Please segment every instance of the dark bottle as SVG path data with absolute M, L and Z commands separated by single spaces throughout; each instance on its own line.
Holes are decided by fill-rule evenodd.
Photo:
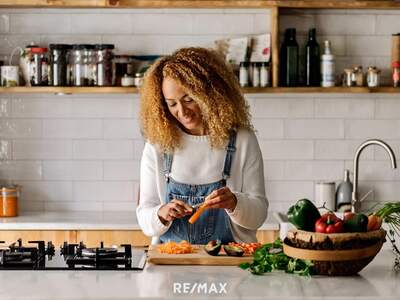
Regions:
M 299 79 L 299 49 L 298 44 L 296 40 L 296 28 L 288 28 L 285 32 L 285 36 L 284 41 L 281 47 L 280 58 L 280 82 L 281 86 L 297 86 Z
M 316 29 L 312 27 L 309 31 L 308 41 L 305 48 L 305 74 L 306 86 L 320 86 L 321 77 L 320 70 L 320 49 L 319 45 L 316 40 Z

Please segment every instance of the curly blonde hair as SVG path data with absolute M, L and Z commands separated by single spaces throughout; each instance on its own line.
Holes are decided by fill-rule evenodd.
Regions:
M 165 56 L 157 60 L 146 73 L 140 92 L 141 97 L 140 106 L 140 120 L 144 136 L 149 142 L 158 146 L 163 152 L 172 152 L 180 146 L 180 132 L 177 120 L 171 115 L 166 104 L 162 90 L 163 78 L 168 77 L 176 81 L 199 106 L 203 117 L 203 123 L 208 133 L 211 146 L 219 148 L 224 147 L 229 138 L 229 134 L 232 129 L 236 130 L 243 128 L 253 130 L 250 120 L 249 107 L 241 92 L 238 82 L 230 66 L 226 64 L 222 56 L 214 50 L 196 47 L 178 49 L 171 55 Z

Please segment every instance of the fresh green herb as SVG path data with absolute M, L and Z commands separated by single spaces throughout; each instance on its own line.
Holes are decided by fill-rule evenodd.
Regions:
M 283 249 L 283 245 L 281 240 L 277 239 L 274 243 L 265 244 L 253 253 L 253 257 L 254 259 L 252 263 L 244 263 L 239 266 L 245 270 L 249 269 L 252 274 L 259 275 L 277 270 L 282 270 L 288 273 L 292 273 L 297 274 L 303 276 L 309 276 L 313 274 L 313 265 L 311 261 L 304 260 L 291 258 L 284 254 Z
M 395 238 L 400 239 L 400 202 L 389 202 L 384 204 L 380 209 L 373 213 L 373 214 L 382 218 L 384 222 L 388 224 L 390 229 L 389 230 L 389 239 L 392 245 L 392 250 L 395 256 L 394 267 L 395 270 L 400 270 L 400 252 L 397 246 L 396 247 L 396 242 Z

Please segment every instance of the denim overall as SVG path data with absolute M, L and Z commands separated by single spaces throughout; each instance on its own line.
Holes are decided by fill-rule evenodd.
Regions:
M 220 240 L 222 243 L 235 242 L 231 231 L 230 218 L 224 209 L 206 209 L 200 216 L 198 220 L 193 224 L 188 223 L 190 216 L 174 219 L 168 231 L 160 237 L 161 242 L 166 242 L 169 240 L 178 242 L 185 240 L 193 244 L 205 244 L 212 240 Z M 180 200 L 192 206 L 204 202 L 205 198 L 213 191 L 222 187 L 226 186 L 226 180 L 230 175 L 231 164 L 235 150 L 236 132 L 232 130 L 230 137 L 225 158 L 224 167 L 221 180 L 208 184 L 194 185 L 177 182 L 170 177 L 173 155 L 164 153 L 164 172 L 166 180 L 166 201 L 167 203 L 174 199 Z

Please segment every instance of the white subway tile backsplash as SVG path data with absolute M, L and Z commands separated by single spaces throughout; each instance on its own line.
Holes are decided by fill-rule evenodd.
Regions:
M 133 159 L 138 160 L 142 159 L 141 158 L 145 143 L 143 139 L 139 139 L 141 140 L 134 140 L 133 142 L 134 152 Z
M 400 181 L 400 169 L 392 169 L 389 157 L 385 151 L 386 156 L 387 156 L 386 160 L 378 161 L 364 161 L 360 162 L 359 167 L 359 180 L 368 181 Z M 353 161 L 346 161 L 345 165 L 348 170 L 353 170 Z
M 141 132 L 140 134 L 139 124 L 137 119 L 128 119 L 124 120 L 116 119 L 118 120 L 112 119 L 104 120 L 104 139 L 137 139 L 141 138 Z
M 37 96 L 30 96 L 26 96 L 12 99 L 12 113 L 13 117 L 24 118 L 62 118 L 71 116 L 71 100 L 63 96 L 59 97 L 47 98 L 40 98 Z
M 164 54 L 163 45 L 163 39 L 166 38 L 161 35 L 135 35 L 134 37 L 121 35 L 106 35 L 102 37 L 103 43 L 111 44 L 115 44 L 115 53 L 118 54 L 143 55 L 157 55 Z
M 342 177 L 344 168 L 343 162 L 339 161 L 287 161 L 285 164 L 285 180 L 312 180 L 316 181 L 325 180 L 336 180 Z
M 374 200 L 378 202 L 398 202 L 400 191 L 400 185 L 398 181 L 365 181 L 367 182 L 363 182 L 363 184 L 374 190 L 374 196 L 375 196 Z
M 266 181 L 279 180 L 284 180 L 285 178 L 285 161 L 264 160 L 263 167 L 264 165 L 264 177 Z
M 350 35 L 346 37 L 346 46 L 347 44 L 346 53 L 349 56 L 390 56 L 391 52 L 391 36 L 358 36 Z
M 243 34 L 252 34 L 253 30 L 253 24 L 254 22 L 252 14 L 237 14 L 233 15 L 221 14 L 197 14 L 193 16 L 193 32 L 200 34 L 236 34 L 234 35 Z
M 10 29 L 9 30 L 10 24 L 9 15 L 5 14 L 6 13 L 1 13 L 0 16 L 0 34 L 7 33 L 8 33 Z
M 400 24 L 400 19 L 398 15 L 377 15 L 376 18 L 376 34 L 383 35 L 390 35 L 399 32 Z
M 0 98 L 0 117 L 10 117 L 11 115 L 11 99 L 4 97 L 5 98 Z
M 71 116 L 79 118 L 130 118 L 134 117 L 136 99 L 131 96 L 122 96 L 110 95 L 104 98 L 100 97 L 93 98 L 89 98 L 73 99 L 71 106 Z
M 68 139 L 88 139 L 103 138 L 103 120 L 92 120 L 68 119 L 69 120 L 60 119 L 56 120 L 52 119 L 48 120 L 44 119 L 43 122 L 43 137 L 46 138 L 59 139 L 57 138 Z
M 118 14 L 118 17 L 112 14 L 92 14 L 73 14 L 70 16 L 71 26 L 70 32 L 78 35 L 81 34 L 100 34 L 104 35 L 111 34 L 127 34 L 132 33 L 132 28 L 131 30 L 133 20 L 132 16 L 128 14 Z
M 46 202 L 44 203 L 45 209 L 45 211 L 70 211 L 68 212 L 75 211 L 89 211 L 94 212 L 99 211 L 97 212 L 103 211 L 103 203 L 101 202 L 72 202 L 65 201 L 61 202 Z
M 304 34 L 308 33 L 308 29 L 315 27 L 315 16 L 311 14 L 300 14 L 292 15 L 294 14 L 288 15 L 284 14 L 280 16 L 279 21 L 279 29 L 282 34 L 287 28 L 296 28 L 297 33 L 301 34 L 305 35 Z
M 12 141 L 4 139 L 0 139 L 0 161 L 8 160 L 12 159 Z
M 315 15 L 315 25 L 318 30 L 323 34 L 332 35 L 346 35 L 350 34 L 357 35 L 373 35 L 375 32 L 375 16 L 371 15 L 354 15 L 350 17 L 348 15 L 340 14 L 326 14 L 322 15 Z
M 10 181 L 23 180 L 39 180 L 43 179 L 42 172 L 43 174 L 42 167 L 42 163 L 37 161 L 0 161 L 0 180 L 5 179 Z
M 266 184 L 266 194 L 268 199 L 273 199 L 276 201 L 284 201 L 293 203 L 302 198 L 307 198 L 311 200 L 313 199 L 314 191 L 314 181 L 267 181 Z
M 400 103 L 398 99 L 377 99 L 376 102 L 376 118 L 379 119 L 400 119 Z
M 360 119 L 373 119 L 374 115 L 375 103 L 374 99 L 351 99 L 334 98 L 330 99 L 315 99 L 315 116 L 319 118 L 327 118 Z
M 12 52 L 16 47 L 22 47 L 22 48 L 32 43 L 37 44 L 41 43 L 40 42 L 40 37 L 38 36 L 29 35 L 23 34 L 25 35 L 0 35 L 0 53 L 1 55 L 5 55 L 7 56 L 7 60 L 9 59 Z M 17 51 L 13 58 L 13 59 L 12 63 L 16 65 L 17 65 L 19 60 L 18 55 L 18 51 Z M 5 64 L 9 64 L 8 60 Z
M 19 210 L 23 212 L 26 211 L 36 211 L 41 212 L 45 211 L 45 202 L 43 201 L 28 201 L 30 200 L 25 201 L 24 199 L 19 199 Z
M 52 181 L 53 180 L 68 180 L 72 181 L 91 180 L 103 180 L 103 163 L 100 161 L 43 161 L 43 176 L 44 180 Z
M 118 212 L 122 211 L 126 212 L 130 212 L 134 213 L 136 211 L 136 207 L 137 207 L 135 203 L 131 201 L 129 202 L 122 202 L 117 201 L 113 202 L 104 202 L 103 205 L 103 211 L 110 212 L 116 211 Z
M 272 32 L 271 19 L 271 17 L 267 10 L 267 13 L 257 14 L 253 16 L 254 20 L 254 31 L 252 31 L 256 34 L 268 33 Z
M 344 137 L 344 125 L 342 120 L 297 120 L 285 120 L 284 129 L 285 134 L 285 138 L 292 139 L 338 139 Z
M 139 180 L 140 172 L 140 161 L 134 160 L 136 161 L 104 161 L 104 180 Z
M 42 137 L 42 120 L 23 119 L 25 120 L 7 119 L 2 119 L 0 122 L 0 136 L 7 138 L 12 138 L 16 139 L 21 138 L 38 138 Z
M 88 182 L 80 181 L 78 182 L 74 182 L 73 195 L 74 201 L 81 202 L 108 202 L 113 203 L 114 201 L 119 202 L 133 202 L 137 194 L 134 195 L 134 186 L 133 182 L 126 182 L 122 181 L 116 182 L 106 182 L 102 181 L 98 182 Z
M 56 43 L 77 44 L 97 44 L 102 43 L 102 35 L 98 34 L 97 35 L 91 34 L 80 34 L 78 35 L 73 33 L 71 34 L 66 35 L 56 34 L 51 34 L 41 35 L 40 38 L 40 44 L 43 45 L 48 45 L 52 43 Z
M 24 201 L 71 201 L 72 199 L 72 183 L 67 181 L 62 181 L 58 182 L 56 181 L 42 181 L 38 182 L 30 181 L 21 181 L 22 189 L 21 196 Z
M 312 99 L 296 98 L 298 99 L 289 99 L 288 102 L 288 117 L 291 118 L 312 118 L 314 115 L 314 100 Z
M 50 140 L 14 140 L 13 145 L 13 158 L 16 159 L 58 159 L 63 160 L 72 158 L 72 142 L 67 140 L 56 140 L 58 141 Z
M 257 134 L 260 139 L 282 139 L 284 134 L 284 131 L 283 120 L 273 119 L 255 119 L 253 122 L 254 127 L 257 131 Z
M 400 154 L 400 141 L 398 140 L 393 140 L 385 139 L 384 141 L 391 147 L 395 154 L 397 158 L 397 161 L 400 162 L 399 160 Z M 375 146 L 374 149 L 375 156 L 375 160 L 384 160 L 389 162 L 389 157 L 386 151 L 381 147 Z
M 389 139 L 400 139 L 400 131 L 396 130 L 400 125 L 400 120 L 345 120 L 346 132 L 346 139 L 374 138 Z
M 73 159 L 93 159 L 97 160 L 102 159 L 133 159 L 133 142 L 128 140 L 74 140 L 73 143 Z
M 314 151 L 313 142 L 300 140 L 296 141 L 282 140 L 260 140 L 259 142 L 263 157 L 264 160 L 297 160 L 312 159 Z
M 32 13 L 30 14 L 12 14 L 10 17 L 10 33 L 17 34 L 40 34 L 47 33 L 51 34 L 62 33 L 71 33 L 71 17 L 67 14 L 38 14 Z
M 193 16 L 189 14 L 174 14 L 171 13 L 167 14 L 143 14 L 131 16 L 131 31 L 135 34 L 169 34 L 180 35 L 191 34 L 193 30 Z
M 316 140 L 315 143 L 315 159 L 320 160 L 320 159 L 325 160 L 338 160 L 353 159 L 356 151 L 357 147 L 362 144 L 363 140 L 329 140 L 325 141 L 321 140 L 320 141 Z M 370 146 L 369 148 L 365 149 L 359 159 L 373 159 L 374 155 L 373 150 Z

